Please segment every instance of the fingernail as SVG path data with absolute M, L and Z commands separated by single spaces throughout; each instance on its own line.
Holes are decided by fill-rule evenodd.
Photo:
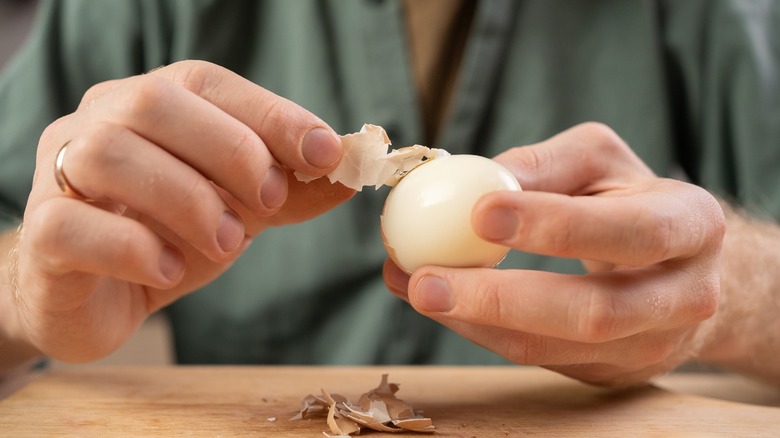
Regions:
M 240 220 L 233 214 L 229 212 L 224 212 L 217 230 L 217 240 L 220 247 L 223 251 L 228 252 L 235 250 L 243 242 L 245 235 L 244 227 Z
M 337 162 L 341 154 L 341 147 L 340 140 L 330 131 L 324 128 L 314 128 L 305 134 L 302 143 L 302 153 L 305 160 L 313 166 L 320 168 L 330 167 Z
M 171 247 L 165 246 L 162 252 L 159 263 L 160 269 L 163 275 L 168 279 L 174 281 L 178 280 L 183 273 L 184 267 L 184 263 L 183 258 L 180 253 Z
M 501 207 L 488 209 L 478 221 L 479 227 L 478 233 L 484 238 L 495 241 L 501 241 L 509 239 L 515 235 L 518 225 L 517 216 L 513 210 Z
M 279 207 L 285 202 L 287 195 L 287 178 L 286 174 L 282 169 L 275 165 L 274 165 L 269 168 L 264 179 L 260 193 L 261 202 L 269 209 L 275 209 Z
M 423 311 L 430 312 L 446 312 L 451 310 L 454 306 L 454 301 L 448 285 L 443 279 L 433 276 L 426 276 L 417 283 L 416 290 L 416 303 L 418 308 Z

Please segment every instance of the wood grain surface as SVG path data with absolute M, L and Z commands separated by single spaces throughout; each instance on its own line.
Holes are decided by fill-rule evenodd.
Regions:
M 622 391 L 592 387 L 538 368 L 512 367 L 171 367 L 89 368 L 43 373 L 0 402 L 0 436 L 100 436 L 321 437 L 327 427 L 324 419 L 288 420 L 296 413 L 301 398 L 322 388 L 354 400 L 379 383 L 382 373 L 389 373 L 390 381 L 401 384 L 397 395 L 432 418 L 437 430 L 433 437 L 518 437 L 529 436 L 559 437 L 780 437 L 780 408 L 721 400 L 676 392 L 674 378 L 665 380 L 664 386 Z M 709 385 L 718 385 L 718 378 L 708 377 Z M 419 434 L 390 434 L 386 436 L 427 436 Z M 362 436 L 384 436 L 373 431 Z

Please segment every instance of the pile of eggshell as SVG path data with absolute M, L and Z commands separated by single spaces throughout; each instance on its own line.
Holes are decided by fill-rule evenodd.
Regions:
M 357 403 L 353 403 L 343 396 L 336 394 L 330 394 L 323 389 L 321 396 L 308 395 L 302 399 L 300 412 L 290 419 L 295 420 L 326 416 L 331 435 L 324 432 L 327 437 L 348 436 L 355 434 L 359 434 L 362 428 L 370 429 L 382 432 L 435 432 L 432 420 L 421 415 L 409 404 L 395 396 L 399 388 L 398 384 L 388 382 L 388 374 L 383 374 L 379 386 L 361 395 Z

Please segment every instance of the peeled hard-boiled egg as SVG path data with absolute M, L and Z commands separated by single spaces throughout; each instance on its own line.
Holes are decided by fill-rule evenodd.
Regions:
M 384 244 L 391 258 L 400 268 L 409 273 L 424 265 L 436 265 L 450 267 L 495 267 L 506 255 L 510 248 L 486 241 L 477 236 L 471 225 L 471 216 L 473 207 L 479 198 L 486 193 L 502 190 L 520 191 L 521 187 L 509 170 L 491 159 L 474 155 L 453 155 L 432 160 L 417 167 L 403 177 L 391 191 L 386 199 L 381 221 Z

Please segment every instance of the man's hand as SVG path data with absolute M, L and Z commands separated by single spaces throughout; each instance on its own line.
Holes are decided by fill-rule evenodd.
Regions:
M 341 159 L 341 144 L 337 135 L 321 120 L 302 108 L 222 68 L 203 62 L 180 62 L 140 76 L 96 85 L 85 95 L 77 111 L 56 121 L 46 130 L 39 143 L 36 174 L 15 253 L 18 258 L 14 275 L 14 301 L 0 306 L 6 321 L 0 339 L 26 342 L 50 357 L 68 361 L 87 361 L 108 354 L 129 337 L 147 315 L 219 276 L 242 252 L 253 238 L 267 227 L 302 221 L 316 216 L 348 199 L 354 192 L 321 179 L 305 185 L 290 177 L 294 170 L 317 177 L 329 173 Z M 52 173 L 56 154 L 66 144 L 61 168 L 72 188 L 87 199 L 61 192 Z
M 453 269 L 431 266 L 421 268 L 409 278 L 388 260 L 385 266 L 385 280 L 392 292 L 409 301 L 418 311 L 438 321 L 471 340 L 517 363 L 540 365 L 584 381 L 598 384 L 627 385 L 639 383 L 670 369 L 693 356 L 700 347 L 708 326 L 700 324 L 716 313 L 719 297 L 719 257 L 725 226 L 723 211 L 715 198 L 701 188 L 683 182 L 656 177 L 615 133 L 601 124 L 582 124 L 539 144 L 512 149 L 494 158 L 515 173 L 524 192 L 498 192 L 484 196 L 473 210 L 472 225 L 481 237 L 522 251 L 582 260 L 589 273 L 582 276 L 523 270 Z

